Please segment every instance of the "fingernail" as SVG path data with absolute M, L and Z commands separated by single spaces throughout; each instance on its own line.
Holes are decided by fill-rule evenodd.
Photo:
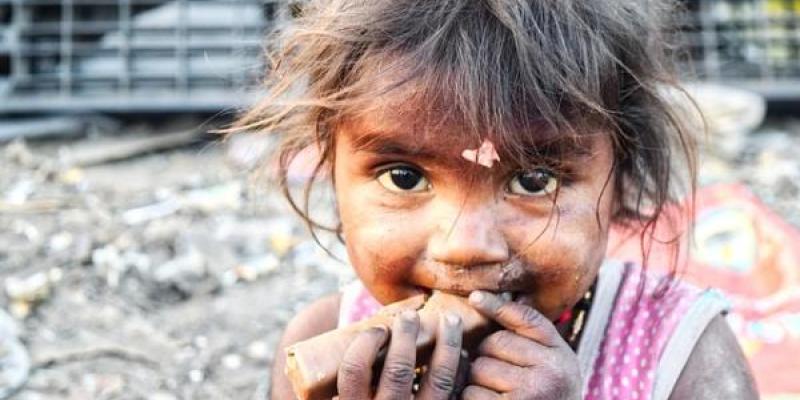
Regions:
M 384 326 L 380 325 L 375 325 L 370 328 L 373 332 L 374 333 L 380 337 L 384 337 L 388 335 L 388 328 Z
M 446 341 L 448 345 L 454 348 L 460 348 L 462 343 L 462 330 L 460 327 L 460 317 L 452 312 L 446 312 L 442 314 L 442 322 L 444 322 L 444 335 L 443 339 Z
M 401 318 L 405 321 L 413 321 L 417 316 L 416 312 L 410 310 L 406 310 L 401 313 Z
M 476 304 L 480 303 L 484 301 L 485 297 L 484 293 L 483 293 L 479 291 L 473 291 L 469 296 L 469 301 L 475 304 Z
M 445 319 L 449 326 L 457 326 L 460 322 L 461 318 L 457 315 L 451 312 L 447 312 L 445 315 Z
M 512 293 L 509 291 L 505 291 L 500 294 L 500 296 L 503 300 L 507 301 L 511 301 L 512 299 Z

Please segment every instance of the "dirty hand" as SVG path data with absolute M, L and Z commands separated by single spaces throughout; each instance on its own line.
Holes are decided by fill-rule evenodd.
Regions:
M 477 291 L 472 293 L 469 299 L 471 304 L 484 315 L 494 320 L 505 329 L 491 334 L 482 341 L 477 350 L 477 356 L 470 367 L 469 382 L 463 393 L 463 400 L 482 399 L 580 399 L 581 379 L 576 355 L 559 334 L 552 322 L 533 308 L 503 299 L 489 292 Z
M 459 363 L 461 359 L 462 325 L 460 318 L 454 314 L 441 315 L 439 323 L 436 343 L 428 369 L 423 376 L 417 393 L 412 395 L 412 387 L 415 376 L 416 341 L 420 325 L 417 313 L 408 310 L 394 320 L 391 332 L 391 338 L 384 364 L 377 383 L 377 387 L 373 387 L 373 366 L 378 354 L 390 335 L 385 328 L 379 327 L 370 328 L 361 333 L 348 348 L 338 372 L 337 385 L 340 400 L 385 399 L 396 399 L 407 400 L 411 398 L 419 400 L 449 399 L 456 389 L 460 374 L 465 381 L 467 373 L 459 374 Z

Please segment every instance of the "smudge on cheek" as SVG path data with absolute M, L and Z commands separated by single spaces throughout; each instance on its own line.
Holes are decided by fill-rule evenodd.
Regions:
M 525 271 L 524 281 L 529 289 L 522 297 L 523 302 L 534 307 L 549 317 L 556 318 L 564 310 L 573 306 L 587 290 L 596 276 L 598 266 L 591 256 L 593 249 L 586 252 L 579 246 L 573 246 L 563 242 L 545 243 L 540 243 L 530 248 L 523 257 L 526 261 L 528 266 Z M 507 275 L 507 279 L 511 279 L 512 275 Z
M 564 310 L 572 306 L 580 296 L 574 277 L 577 271 L 571 270 L 557 269 L 559 270 L 551 270 L 537 275 L 537 282 L 535 295 L 534 295 L 536 307 L 550 318 L 554 318 Z

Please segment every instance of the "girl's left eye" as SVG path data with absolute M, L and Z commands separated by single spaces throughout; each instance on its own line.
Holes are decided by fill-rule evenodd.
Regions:
M 413 168 L 402 166 L 398 166 L 387 169 L 381 172 L 377 178 L 378 182 L 385 188 L 393 192 L 402 193 L 417 193 L 426 191 L 430 188 L 430 184 L 421 172 Z
M 543 168 L 538 168 L 533 170 L 521 172 L 515 175 L 508 184 L 508 190 L 513 194 L 528 196 L 544 196 L 554 193 L 558 187 L 559 181 L 555 174 L 550 170 Z

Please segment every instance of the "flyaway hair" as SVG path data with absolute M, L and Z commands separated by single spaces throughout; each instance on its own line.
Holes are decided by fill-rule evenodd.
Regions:
M 458 123 L 480 143 L 489 138 L 503 158 L 511 160 L 523 168 L 541 161 L 531 148 L 532 138 L 546 133 L 562 141 L 566 137 L 579 144 L 583 135 L 609 135 L 614 149 L 614 193 L 619 202 L 613 222 L 641 226 L 649 233 L 664 208 L 676 199 L 679 171 L 688 171 L 684 192 L 692 189 L 695 175 L 694 142 L 681 117 L 664 95 L 666 88 L 678 88 L 670 55 L 675 50 L 669 45 L 674 5 L 666 1 L 570 0 L 329 0 L 304 3 L 301 16 L 271 42 L 265 85 L 269 94 L 241 118 L 233 130 L 252 130 L 280 134 L 283 140 L 279 149 L 280 181 L 287 186 L 286 174 L 292 158 L 305 147 L 317 146 L 321 157 L 316 173 L 332 167 L 336 128 L 342 122 L 368 111 L 376 98 L 392 93 L 417 106 L 430 123 Z M 299 207 L 290 195 L 290 200 L 308 221 L 307 208 Z

